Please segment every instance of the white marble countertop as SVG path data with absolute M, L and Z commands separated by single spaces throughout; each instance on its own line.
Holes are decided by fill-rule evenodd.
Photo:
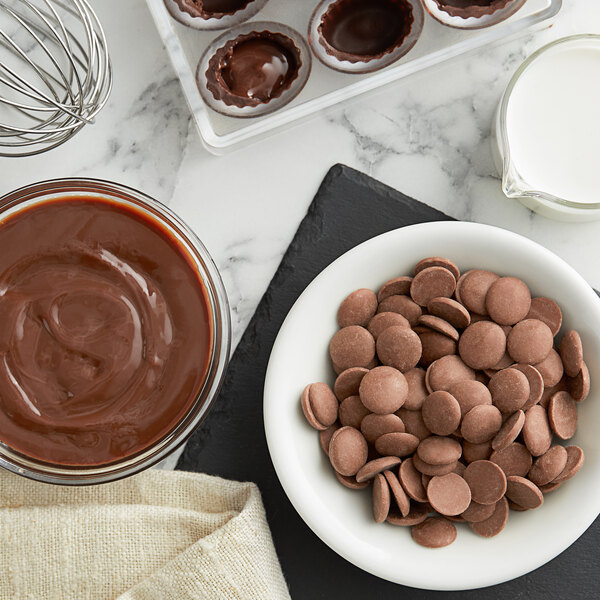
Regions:
M 523 59 L 548 41 L 573 33 L 600 32 L 600 2 L 596 0 L 568 0 L 553 27 L 408 78 L 351 104 L 267 140 L 220 158 L 205 151 L 144 0 L 92 0 L 106 31 L 115 70 L 114 92 L 95 125 L 87 127 L 66 145 L 47 154 L 25 159 L 0 159 L 0 194 L 37 180 L 67 176 L 86 176 L 110 179 L 136 187 L 168 204 L 195 229 L 214 257 L 224 277 L 232 307 L 234 342 L 238 341 L 325 173 L 334 163 L 343 162 L 457 218 L 492 224 L 518 232 L 547 246 L 574 266 L 591 284 L 600 287 L 600 271 L 596 262 L 600 233 L 600 223 L 562 224 L 532 214 L 519 204 L 504 197 L 492 162 L 489 139 L 492 117 L 507 81 Z

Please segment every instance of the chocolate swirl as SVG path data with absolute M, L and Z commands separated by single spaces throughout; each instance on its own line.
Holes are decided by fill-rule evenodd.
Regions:
M 45 212 L 48 216 L 45 231 L 36 238 L 21 239 L 24 247 L 35 247 L 1 268 L 0 285 L 0 439 L 16 449 L 42 459 L 73 464 L 101 463 L 135 452 L 168 430 L 190 400 L 206 365 L 208 341 L 206 323 L 197 317 L 207 316 L 206 305 L 198 306 L 200 284 L 187 261 L 165 240 L 151 252 L 152 238 L 159 234 L 136 219 L 127 219 L 130 237 L 115 242 L 110 223 L 124 214 L 119 210 L 93 218 L 93 202 L 87 206 L 87 222 L 75 218 L 85 205 L 40 207 L 30 212 Z M 175 275 L 186 284 L 179 290 L 196 288 L 189 310 L 172 301 L 177 288 L 169 289 L 159 284 L 164 275 L 168 279 Z M 24 236 L 37 228 L 28 226 L 28 211 L 14 220 Z M 77 235 L 59 228 L 56 218 L 61 213 Z M 0 249 L 6 248 L 5 240 L 0 227 Z M 60 242 L 52 231 L 67 237 Z M 198 336 L 185 341 L 186 333 Z M 116 229 L 117 235 L 123 227 L 122 222 Z M 182 350 L 192 353 L 187 359 Z

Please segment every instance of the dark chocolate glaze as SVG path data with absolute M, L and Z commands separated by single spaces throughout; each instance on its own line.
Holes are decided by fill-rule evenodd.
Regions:
M 233 13 L 243 8 L 249 4 L 248 0 L 196 0 L 195 4 L 201 6 L 204 11 L 210 13 Z
M 504 8 L 515 0 L 434 0 L 440 9 L 452 16 L 457 16 L 463 18 L 479 18 L 483 16 L 492 14 L 497 11 Z
M 185 252 L 163 227 L 140 212 L 111 202 L 85 198 L 49 201 L 18 212 L 0 223 L 0 441 L 27 456 L 62 465 L 104 465 L 142 450 L 168 433 L 189 409 L 205 377 L 211 344 L 210 312 L 203 285 Z
M 323 44 L 327 51 L 341 60 L 350 60 L 355 62 L 379 58 L 399 47 L 410 33 L 413 21 L 412 6 L 405 0 L 339 0 L 332 4 L 323 16 L 319 29 Z
M 193 17 L 199 17 L 204 19 L 217 18 L 221 18 L 227 15 L 231 15 L 247 7 L 253 0 L 175 0 L 180 10 L 189 14 Z
M 272 39 L 257 38 L 247 40 L 235 46 L 223 62 L 221 69 L 221 75 L 224 82 L 232 94 L 243 97 L 260 99 L 265 103 L 280 93 L 281 89 L 287 86 L 289 78 L 297 70 L 295 57 L 284 47 Z
M 298 75 L 301 64 L 300 52 L 292 40 L 283 34 L 264 31 L 245 34 L 227 42 L 210 60 L 206 75 L 208 88 L 216 99 L 220 99 L 228 105 L 242 106 L 256 106 L 278 97 L 289 88 Z

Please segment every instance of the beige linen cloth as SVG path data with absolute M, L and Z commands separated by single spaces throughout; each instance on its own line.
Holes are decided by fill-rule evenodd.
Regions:
M 107 599 L 130 600 L 289 600 L 289 595 L 274 548 L 258 488 L 253 483 L 239 483 L 199 474 L 151 470 L 119 482 L 89 487 L 70 488 L 33 482 L 0 469 L 0 600 L 103 600 Z

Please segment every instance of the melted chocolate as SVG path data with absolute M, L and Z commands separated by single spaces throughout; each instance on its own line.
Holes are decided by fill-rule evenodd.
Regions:
M 283 34 L 264 31 L 245 34 L 227 42 L 209 61 L 209 67 L 206 73 L 208 88 L 216 99 L 221 100 L 227 104 L 241 107 L 246 106 L 256 106 L 278 97 L 289 88 L 298 76 L 301 63 L 299 51 L 292 40 Z
M 405 37 L 410 29 L 407 25 L 407 16 L 411 14 L 410 7 L 393 0 L 353 0 L 340 3 L 340 9 L 330 13 L 328 18 L 324 18 L 322 29 L 322 35 L 331 46 L 341 52 L 352 55 L 363 56 L 374 56 L 383 53 L 389 48 L 394 46 Z
M 221 18 L 227 15 L 231 15 L 247 7 L 253 0 L 174 0 L 181 11 L 188 13 L 191 17 L 197 17 L 205 19 Z
M 233 47 L 231 52 L 223 62 L 221 69 L 221 76 L 231 93 L 237 96 L 260 99 L 265 102 L 280 94 L 281 90 L 288 86 L 290 76 L 297 71 L 295 57 L 284 47 L 275 40 L 266 38 L 248 39 Z
M 233 13 L 243 8 L 249 4 L 249 0 L 195 0 L 195 4 L 199 5 L 206 13 Z
M 105 464 L 141 451 L 168 433 L 189 409 L 205 377 L 211 344 L 210 312 L 203 285 L 185 252 L 163 227 L 140 212 L 109 201 L 83 198 L 49 201 L 9 216 L 0 226 L 0 441 L 26 455 L 52 463 L 75 465 Z
M 464 18 L 479 18 L 485 15 L 492 14 L 508 5 L 513 0 L 435 0 L 441 10 L 445 11 L 452 16 L 458 16 Z

